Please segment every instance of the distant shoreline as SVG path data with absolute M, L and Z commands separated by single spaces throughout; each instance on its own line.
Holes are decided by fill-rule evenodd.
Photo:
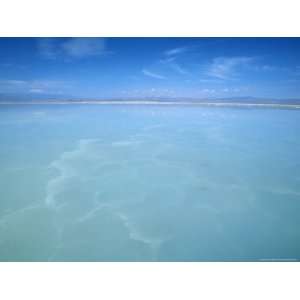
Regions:
M 188 106 L 207 106 L 212 107 L 210 106 L 221 107 L 251 107 L 274 108 L 279 108 L 300 109 L 300 104 L 292 104 L 270 103 L 250 103 L 228 102 L 200 102 L 178 101 L 179 102 L 173 101 L 164 102 L 162 101 L 39 101 L 17 102 L 11 101 L 1 102 L 0 100 L 0 105 L 83 105 L 81 104 L 90 105 L 159 105 L 168 106 L 183 105 Z

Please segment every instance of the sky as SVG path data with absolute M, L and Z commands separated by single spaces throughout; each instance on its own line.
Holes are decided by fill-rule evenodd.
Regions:
M 220 98 L 243 97 L 275 98 L 277 99 L 300 98 L 300 38 L 0 38 L 0 96 L 23 97 L 38 99 L 49 98 L 115 99 L 146 98 Z

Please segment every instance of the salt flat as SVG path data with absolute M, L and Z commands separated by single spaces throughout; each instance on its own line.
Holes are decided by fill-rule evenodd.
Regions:
M 3 105 L 0 110 L 0 261 L 226 261 L 299 260 L 300 246 L 300 155 L 300 115 L 298 110 L 270 108 L 266 109 L 238 107 L 179 105 L 120 105 L 65 105 L 61 104 Z

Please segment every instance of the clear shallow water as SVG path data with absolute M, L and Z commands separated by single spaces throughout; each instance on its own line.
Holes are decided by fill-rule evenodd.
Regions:
M 0 113 L 0 261 L 221 261 L 279 259 L 300 260 L 300 111 L 294 110 L 218 108 L 179 106 L 155 106 L 35 105 L 31 106 L 2 106 Z

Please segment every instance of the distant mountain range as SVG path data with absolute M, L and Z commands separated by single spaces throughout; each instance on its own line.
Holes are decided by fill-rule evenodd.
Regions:
M 84 102 L 99 102 L 104 101 L 133 102 L 143 101 L 152 102 L 174 102 L 205 103 L 226 103 L 249 104 L 277 104 L 300 105 L 300 99 L 295 99 L 287 98 L 283 99 L 261 98 L 248 96 L 238 97 L 216 98 L 204 98 L 182 97 L 155 97 L 117 98 L 86 98 L 70 96 L 63 95 L 45 94 L 32 95 L 26 94 L 27 95 L 15 94 L 8 94 L 0 93 L 0 103 L 8 103 L 41 102 Z

